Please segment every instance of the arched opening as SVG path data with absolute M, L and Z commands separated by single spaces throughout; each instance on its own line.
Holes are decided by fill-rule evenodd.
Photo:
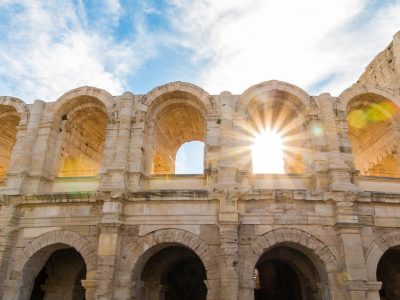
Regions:
M 13 148 L 16 141 L 17 127 L 20 121 L 20 117 L 15 108 L 5 105 L 0 105 L 0 184 L 4 182 L 7 174 L 10 160 Z
M 150 125 L 150 138 L 149 143 L 153 146 L 149 149 L 152 154 L 151 174 L 176 174 L 176 157 L 178 149 L 187 142 L 205 142 L 205 128 L 206 124 L 204 116 L 204 110 L 198 100 L 193 95 L 183 92 L 173 92 L 161 96 L 157 99 L 151 114 L 154 116 Z M 199 157 L 195 160 L 201 160 L 203 167 L 201 173 L 203 173 L 204 165 L 203 157 Z M 193 162 L 188 163 L 193 165 Z
M 188 142 L 181 145 L 177 152 L 175 162 L 175 174 L 204 174 L 204 142 L 194 141 L 192 142 Z
M 206 276 L 206 270 L 200 258 L 191 250 L 185 247 L 172 245 L 162 249 L 151 256 L 144 265 L 143 269 L 140 276 L 141 286 L 140 295 L 136 299 L 157 300 L 161 299 L 168 300 L 205 300 L 207 295 L 207 288 L 205 284 Z
M 391 300 L 400 299 L 400 247 L 395 247 L 389 249 L 384 253 L 379 262 L 377 268 L 377 280 L 382 282 L 382 287 L 379 293 L 381 300 Z
M 60 116 L 60 125 L 58 129 L 60 133 L 60 152 L 57 173 L 58 177 L 72 177 L 97 176 L 102 162 L 107 123 L 107 117 L 105 105 L 95 98 L 86 96 L 83 96 L 70 101 L 69 105 L 70 109 L 63 109 L 67 112 Z
M 312 261 L 303 253 L 293 248 L 284 246 L 278 246 L 269 250 L 262 255 L 255 266 L 254 275 L 254 300 L 300 300 L 327 299 L 327 291 L 323 290 L 321 279 L 320 275 Z
M 20 294 L 18 299 L 22 300 L 29 299 L 33 300 L 48 299 L 57 299 L 74 300 L 85 299 L 85 290 L 80 281 L 86 278 L 86 265 L 84 260 L 80 254 L 75 249 L 64 244 L 55 244 L 46 247 L 35 253 L 27 263 L 22 272 L 22 285 L 20 289 Z
M 355 167 L 359 170 L 361 175 L 370 176 L 400 177 L 399 158 L 398 150 L 399 138 L 398 134 L 400 111 L 396 104 L 389 100 L 377 94 L 368 93 L 356 97 L 352 99 L 347 108 L 347 119 L 349 130 L 349 136 L 351 141 L 355 163 Z
M 304 158 L 305 146 L 307 139 L 305 133 L 304 117 L 302 113 L 304 108 L 300 100 L 286 92 L 275 90 L 267 92 L 262 98 L 256 98 L 249 102 L 248 111 L 250 132 L 252 143 L 251 148 L 253 173 L 258 174 L 299 174 L 304 173 Z

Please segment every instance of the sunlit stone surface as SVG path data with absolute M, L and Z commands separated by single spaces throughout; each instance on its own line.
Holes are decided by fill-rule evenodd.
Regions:
M 359 300 L 400 299 L 400 43 L 399 33 L 391 44 L 369 65 L 359 81 L 336 97 L 326 93 L 314 97 L 295 85 L 273 80 L 254 85 L 238 96 L 225 91 L 218 95 L 210 95 L 200 87 L 188 83 L 176 82 L 157 87 L 145 95 L 111 95 L 106 91 L 92 87 L 82 87 L 67 92 L 54 102 L 35 101 L 32 105 L 12 97 L 0 97 L 0 299 L 54 299 L 106 299 L 277 300 Z M 205 167 L 197 174 L 177 174 L 177 153 L 182 145 L 192 142 L 200 143 L 199 157 L 190 158 Z

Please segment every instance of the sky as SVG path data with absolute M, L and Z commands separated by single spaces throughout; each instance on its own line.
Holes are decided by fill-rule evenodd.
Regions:
M 89 85 L 104 89 L 115 95 L 128 91 L 138 94 L 143 94 L 160 85 L 174 81 L 184 81 L 196 84 L 211 94 L 218 94 L 226 90 L 239 94 L 251 86 L 260 82 L 273 79 L 284 81 L 297 85 L 312 95 L 329 92 L 333 95 L 338 95 L 357 80 L 369 62 L 390 43 L 394 34 L 400 29 L 400 0 L 178 0 L 59 0 L 0 0 L 0 95 L 17 96 L 29 104 L 36 99 L 53 101 L 69 90 L 80 86 Z

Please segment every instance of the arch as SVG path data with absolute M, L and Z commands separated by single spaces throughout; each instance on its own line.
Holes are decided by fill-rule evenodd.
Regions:
M 0 96 L 0 105 L 10 106 L 14 108 L 19 115 L 20 117 L 20 125 L 27 125 L 29 117 L 29 109 L 25 102 L 18 98 L 13 97 L 9 96 Z
M 343 124 L 346 133 L 344 138 L 351 142 L 355 168 L 359 170 L 362 176 L 400 177 L 400 169 L 398 163 L 398 129 L 400 125 L 400 98 L 388 90 L 376 86 L 368 85 L 360 85 L 356 84 L 342 93 L 337 100 L 335 104 L 340 120 Z
M 355 97 L 360 96 L 364 94 L 374 94 L 392 101 L 398 106 L 400 107 L 400 97 L 395 94 L 387 89 L 376 86 L 370 85 L 364 85 L 354 84 L 354 85 L 342 92 L 335 103 L 334 108 L 338 110 L 346 112 L 349 104 Z
M 51 133 L 52 143 L 56 146 L 50 149 L 53 159 L 49 171 L 51 176 L 68 177 L 93 176 L 97 176 L 103 160 L 103 153 L 107 128 L 108 124 L 115 119 L 117 109 L 111 95 L 107 92 L 97 88 L 86 86 L 69 91 L 62 96 L 54 103 L 46 108 L 44 120 L 51 125 L 52 135 Z
M 311 170 L 311 165 L 312 159 L 306 157 L 310 155 L 311 143 L 311 135 L 309 126 L 306 120 L 309 114 L 317 114 L 317 105 L 309 95 L 301 89 L 293 85 L 281 81 L 271 80 L 253 86 L 248 89 L 240 96 L 240 100 L 237 104 L 237 113 L 244 117 L 238 120 L 238 126 L 244 129 L 243 133 L 255 142 L 259 141 L 266 146 L 267 149 L 276 150 L 277 154 L 277 159 L 284 165 L 278 173 L 293 174 L 301 174 Z M 276 173 L 272 170 L 267 170 L 271 163 L 270 161 L 266 161 L 263 154 L 259 156 L 255 153 L 265 153 L 264 148 L 259 151 L 254 151 L 242 156 L 240 164 L 247 168 L 251 165 L 257 165 L 260 167 L 254 172 L 259 174 L 268 173 Z M 282 146 L 270 147 L 270 142 L 267 142 L 268 138 L 271 140 L 275 139 L 282 143 Z M 239 141 L 240 145 L 245 147 L 250 145 L 245 141 Z M 257 157 L 264 157 L 257 162 Z M 271 157 L 271 160 L 276 160 Z
M 201 88 L 195 85 L 190 83 L 183 82 L 177 81 L 179 82 L 174 82 L 165 84 L 154 88 L 149 92 L 145 95 L 144 95 L 140 101 L 143 107 L 141 108 L 145 111 L 149 111 L 153 107 L 155 102 L 159 99 L 172 94 L 177 94 L 181 93 L 194 99 L 200 102 L 207 113 L 212 113 L 220 109 L 218 104 L 214 97 L 213 97 L 207 92 Z
M 305 91 L 298 87 L 294 85 L 285 82 L 274 80 L 270 80 L 254 85 L 250 87 L 241 94 L 240 99 L 238 103 L 237 112 L 241 113 L 245 112 L 250 102 L 254 99 L 264 94 L 267 94 L 275 90 L 283 92 L 296 98 L 302 103 L 303 107 L 309 109 L 312 107 L 317 105 Z
M 219 272 L 219 267 L 218 260 L 215 259 L 215 253 L 212 254 L 207 244 L 198 236 L 190 232 L 180 229 L 170 228 L 153 231 L 141 237 L 136 241 L 134 249 L 124 249 L 121 261 L 120 269 L 121 275 L 129 273 L 131 277 L 125 276 L 121 277 L 118 281 L 120 286 L 116 291 L 120 298 L 131 299 L 131 293 L 136 288 L 140 288 L 140 282 L 137 282 L 146 263 L 152 256 L 160 250 L 170 246 L 183 246 L 194 252 L 200 259 L 206 270 L 208 294 L 211 299 L 217 299 L 218 297 L 211 298 L 212 295 L 218 292 Z M 128 287 L 132 287 L 132 291 Z
M 34 255 L 42 249 L 55 244 L 64 244 L 74 248 L 81 254 L 86 264 L 88 273 L 96 269 L 97 259 L 97 252 L 86 238 L 73 231 L 67 230 L 57 230 L 55 231 L 47 232 L 29 242 L 25 247 L 19 250 L 13 263 L 13 270 L 18 274 L 22 275 L 23 268 L 32 257 Z
M 378 264 L 381 258 L 386 251 L 391 248 L 400 245 L 400 232 L 392 232 L 380 236 L 373 240 L 369 246 L 365 256 L 366 256 L 366 260 L 367 276 L 369 281 L 377 281 L 376 275 L 377 271 Z
M 251 250 L 245 259 L 245 263 L 242 270 L 241 283 L 244 284 L 252 282 L 253 273 L 257 262 L 262 255 L 271 248 L 282 245 L 288 246 L 298 250 L 309 258 L 318 270 L 318 264 L 322 265 L 323 269 L 318 271 L 323 271 L 328 278 L 330 285 L 332 280 L 327 274 L 337 271 L 339 266 L 336 258 L 327 245 L 309 233 L 299 229 L 291 228 L 281 228 L 272 230 L 257 238 L 251 243 Z
M 217 278 L 218 274 L 218 265 L 213 263 L 213 260 L 207 245 L 201 238 L 190 232 L 179 229 L 161 229 L 149 233 L 142 237 L 137 241 L 135 249 L 132 252 L 132 256 L 129 260 L 132 264 L 130 269 L 132 270 L 132 275 L 140 269 L 147 260 L 150 257 L 165 245 L 172 244 L 176 244 L 185 246 L 197 254 L 203 263 L 206 269 L 208 279 Z
M 140 99 L 141 109 L 146 112 L 146 120 L 145 131 L 146 145 L 145 150 L 146 154 L 145 165 L 146 174 L 175 174 L 175 160 L 177 151 L 181 145 L 187 142 L 196 141 L 206 142 L 207 136 L 207 114 L 215 112 L 218 108 L 215 99 L 210 96 L 207 92 L 191 84 L 180 82 L 174 82 L 154 89 Z
M 82 97 L 87 97 L 94 98 L 101 102 L 104 106 L 109 119 L 114 119 L 116 112 L 116 107 L 115 103 L 111 94 L 104 90 L 94 87 L 87 86 L 83 86 L 69 91 L 64 94 L 59 98 L 55 102 L 51 113 L 48 115 L 46 120 L 49 122 L 56 119 L 69 112 L 75 105 L 73 100 Z

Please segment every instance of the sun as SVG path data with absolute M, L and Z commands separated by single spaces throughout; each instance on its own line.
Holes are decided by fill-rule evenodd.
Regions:
M 252 157 L 253 173 L 258 174 L 285 174 L 284 165 L 282 138 L 278 133 L 271 130 L 266 130 L 258 134 L 254 139 L 254 143 L 252 147 Z

